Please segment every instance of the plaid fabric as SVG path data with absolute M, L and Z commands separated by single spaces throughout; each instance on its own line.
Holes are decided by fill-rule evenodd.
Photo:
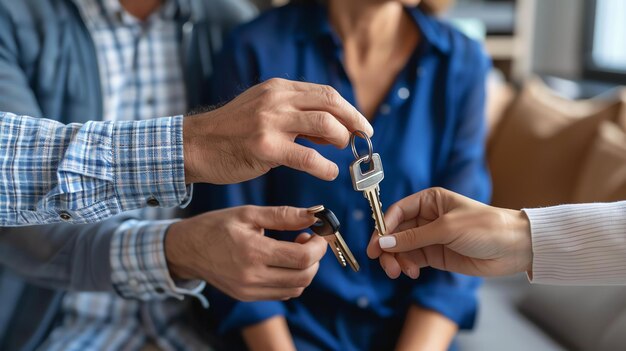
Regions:
M 166 1 L 161 8 L 146 21 L 140 21 L 124 11 L 119 0 L 75 0 L 93 39 L 98 60 L 104 101 L 104 120 L 133 120 L 150 119 L 156 116 L 168 116 L 186 112 L 186 94 L 179 36 L 178 23 L 174 19 L 177 12 L 189 12 L 189 6 L 185 1 Z
M 182 133 L 182 116 L 141 121 L 107 122 L 93 122 L 65 125 L 55 121 L 0 112 L 0 145 L 7 146 L 0 149 L 0 226 L 39 224 L 63 221 L 71 223 L 82 223 L 99 221 L 123 211 L 144 207 L 148 203 L 169 207 L 179 205 L 189 199 L 185 184 Z
M 189 299 L 183 300 L 185 296 L 196 296 L 206 308 L 209 304 L 200 293 L 206 283 L 197 281 L 174 282 L 170 276 L 164 252 L 164 240 L 167 229 L 173 222 L 174 213 L 165 209 L 145 208 L 136 217 L 146 219 L 125 221 L 113 234 L 110 249 L 111 278 L 118 295 L 111 293 L 69 293 L 64 297 L 62 325 L 55 329 L 41 348 L 47 350 L 142 350 L 148 345 L 164 350 L 201 350 L 211 348 L 195 334 L 189 320 Z M 139 22 L 123 11 L 118 0 L 75 0 L 94 41 L 99 62 L 106 120 L 140 120 L 163 114 L 179 114 L 185 111 L 186 100 L 175 14 L 186 6 L 183 2 L 168 1 L 145 21 Z
M 208 302 L 200 293 L 205 286 L 205 282 L 184 282 L 178 287 L 170 277 L 164 251 L 163 243 L 167 229 L 175 220 L 148 221 L 129 220 L 119 227 L 113 237 L 111 244 L 110 258 L 112 274 L 112 281 L 117 291 L 123 297 L 144 300 L 164 299 L 168 297 L 173 297 L 183 301 L 185 295 L 193 295 L 200 299 L 204 306 L 208 308 Z
M 144 302 L 110 298 L 110 294 L 104 293 L 68 293 L 63 302 L 64 317 L 60 325 L 55 328 L 39 350 L 56 351 L 73 351 L 96 350 L 101 351 L 136 350 L 153 349 L 145 346 L 151 345 L 161 350 L 210 350 L 209 346 L 198 337 L 188 325 L 182 322 L 188 320 L 189 301 L 182 301 L 173 300 L 153 302 Z

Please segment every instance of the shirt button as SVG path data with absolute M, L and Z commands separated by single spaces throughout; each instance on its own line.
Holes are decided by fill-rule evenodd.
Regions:
M 155 290 L 156 293 L 158 294 L 162 294 L 166 291 L 161 287 L 156 287 Z
M 136 279 L 131 279 L 128 281 L 128 285 L 133 288 L 134 288 L 138 287 L 139 283 Z
M 361 210 L 357 209 L 353 211 L 352 215 L 354 220 L 359 221 L 363 220 L 364 216 L 364 212 Z
M 65 212 L 61 212 L 59 215 L 60 219 L 64 221 L 69 221 L 71 219 L 71 215 L 69 213 Z
M 380 113 L 384 115 L 386 115 L 390 113 L 391 109 L 391 107 L 387 104 L 382 104 L 380 107 Z
M 410 92 L 407 88 L 403 87 L 399 89 L 397 93 L 400 99 L 406 100 L 410 95 Z
M 357 299 L 357 306 L 360 308 L 364 309 L 368 307 L 369 305 L 369 301 L 367 297 L 363 296 L 362 296 Z
M 150 207 L 158 207 L 160 204 L 158 200 L 156 198 L 152 197 L 147 200 L 147 205 Z
M 151 96 L 146 98 L 146 103 L 149 105 L 153 105 L 155 104 L 155 100 L 154 97 Z

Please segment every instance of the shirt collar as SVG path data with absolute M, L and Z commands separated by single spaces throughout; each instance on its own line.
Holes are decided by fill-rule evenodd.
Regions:
M 324 5 L 314 4 L 316 5 L 305 5 L 312 7 L 306 10 L 307 15 L 305 20 L 301 21 L 296 35 L 299 40 L 303 40 L 312 39 L 323 36 L 329 36 L 335 40 L 339 39 L 329 21 L 326 8 Z M 448 53 L 450 49 L 450 39 L 437 20 L 432 17 L 425 14 L 417 7 L 411 7 L 406 9 L 419 29 L 423 40 L 427 43 L 443 53 Z
M 107 18 L 113 23 L 123 23 L 134 22 L 132 16 L 126 13 L 119 1 L 120 0 L 73 0 L 76 5 L 83 10 L 90 19 L 91 20 L 95 21 L 99 18 Z M 179 14 L 180 12 L 189 11 L 188 0 L 164 0 L 162 5 L 151 17 L 156 15 L 159 19 L 168 20 L 175 19 Z

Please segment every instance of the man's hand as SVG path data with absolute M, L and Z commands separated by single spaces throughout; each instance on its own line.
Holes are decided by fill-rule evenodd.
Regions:
M 296 138 L 303 137 L 322 144 L 332 144 L 340 148 L 347 147 L 351 131 L 361 130 L 372 136 L 373 130 L 367 119 L 345 100 L 332 87 L 280 79 L 271 79 L 249 89 L 226 105 L 213 111 L 184 119 L 183 131 L 186 183 L 201 182 L 219 184 L 237 183 L 263 175 L 272 168 L 282 165 L 306 172 L 325 180 L 334 180 L 338 174 L 338 167 L 314 150 L 295 143 Z
M 386 214 L 386 222 L 389 232 L 396 234 L 379 237 L 375 232 L 366 251 L 371 259 L 379 258 L 381 265 L 389 277 L 397 278 L 401 272 L 414 279 L 418 278 L 420 268 L 430 266 L 438 269 L 476 276 L 495 276 L 512 274 L 531 270 L 532 260 L 532 248 L 529 222 L 524 212 L 491 207 L 441 188 L 431 188 L 401 200 L 389 208 Z
M 278 299 L 286 299 L 299 296 L 310 283 L 318 270 L 320 260 L 326 252 L 327 243 L 323 238 L 303 233 L 296 238 L 296 242 L 280 241 L 264 236 L 264 229 L 287 230 L 299 230 L 307 227 L 314 223 L 316 219 L 304 209 L 289 207 L 266 207 L 244 206 L 207 213 L 175 223 L 168 230 L 165 241 L 165 252 L 170 272 L 175 278 L 204 280 L 234 298 L 244 301 Z

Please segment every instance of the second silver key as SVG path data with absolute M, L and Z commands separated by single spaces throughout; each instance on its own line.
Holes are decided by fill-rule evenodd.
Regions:
M 363 192 L 365 197 L 370 204 L 372 214 L 378 234 L 381 236 L 385 235 L 387 231 L 384 219 L 384 214 L 382 210 L 382 204 L 380 198 L 380 189 L 379 184 L 384 178 L 384 173 L 381 159 L 379 153 L 372 153 L 368 171 L 363 172 L 361 166 L 368 160 L 369 155 L 361 157 L 352 162 L 350 166 L 350 172 L 354 189 Z

